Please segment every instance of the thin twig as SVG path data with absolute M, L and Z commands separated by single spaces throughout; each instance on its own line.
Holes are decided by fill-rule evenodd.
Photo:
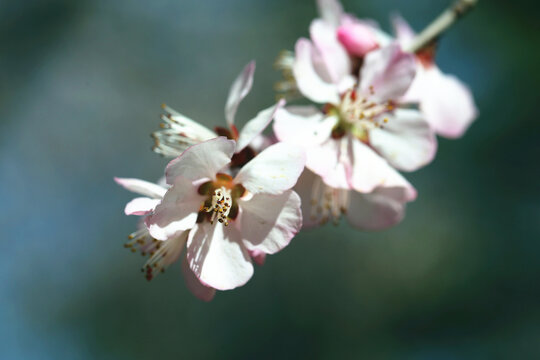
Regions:
M 451 26 L 459 19 L 475 7 L 478 1 L 479 0 L 457 0 L 453 5 L 448 8 L 418 35 L 413 40 L 405 49 L 408 52 L 415 53 L 429 45 L 439 37 Z

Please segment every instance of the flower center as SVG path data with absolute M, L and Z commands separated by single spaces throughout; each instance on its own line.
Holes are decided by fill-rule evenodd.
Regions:
M 233 179 L 229 174 L 217 173 L 215 181 L 209 181 L 201 185 L 198 190 L 201 195 L 208 195 L 208 197 L 201 206 L 199 213 L 198 223 L 206 219 L 213 225 L 215 220 L 227 226 L 230 220 L 234 220 L 238 214 L 238 205 L 235 200 L 244 195 L 246 189 L 240 184 L 233 184 Z
M 217 216 L 218 221 L 226 226 L 228 225 L 228 217 L 233 203 L 231 195 L 231 190 L 226 188 L 224 185 L 219 188 L 215 189 L 211 197 L 211 206 L 203 206 L 203 211 L 211 213 L 211 217 L 210 222 L 213 224 Z
M 330 220 L 337 225 L 342 214 L 347 212 L 349 201 L 349 191 L 345 189 L 339 189 L 331 187 L 325 184 L 320 177 L 317 177 L 313 184 L 311 196 L 311 207 L 310 216 L 313 221 L 317 221 L 322 225 Z
M 329 111 L 334 111 L 339 116 L 339 121 L 332 131 L 332 138 L 340 138 L 346 134 L 350 133 L 365 143 L 369 142 L 369 130 L 376 128 L 384 128 L 384 124 L 388 122 L 388 118 L 383 117 L 382 115 L 394 109 L 393 101 L 388 101 L 381 103 L 369 100 L 368 97 L 359 96 L 355 89 L 350 89 L 342 95 L 341 103 L 337 106 L 330 105 Z M 373 95 L 375 94 L 373 87 L 370 87 L 370 94 Z

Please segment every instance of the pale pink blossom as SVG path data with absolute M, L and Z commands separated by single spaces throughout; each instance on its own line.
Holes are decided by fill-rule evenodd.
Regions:
M 225 107 L 225 116 L 227 127 L 216 127 L 215 130 L 211 130 L 167 106 L 163 105 L 166 114 L 162 115 L 162 130 L 157 131 L 152 134 L 155 141 L 154 151 L 168 157 L 177 157 L 190 146 L 220 136 L 224 136 L 237 141 L 236 153 L 241 153 L 244 149 L 243 158 L 250 159 L 255 155 L 251 153 L 259 149 L 247 148 L 253 142 L 261 143 L 262 133 L 272 120 L 277 109 L 283 106 L 285 101 L 281 100 L 276 104 L 266 109 L 261 111 L 244 125 L 240 132 L 235 125 L 235 117 L 239 105 L 251 90 L 255 68 L 255 62 L 251 61 L 243 69 L 231 86 Z
M 236 142 L 221 136 L 190 147 L 167 165 L 166 180 L 170 187 L 160 203 L 146 220 L 150 234 L 157 239 L 165 240 L 191 228 L 187 242 L 187 259 L 190 267 L 202 283 L 220 290 L 228 290 L 245 284 L 253 274 L 251 255 L 260 261 L 260 253 L 273 254 L 284 248 L 301 228 L 302 220 L 299 197 L 292 189 L 304 167 L 305 159 L 304 153 L 298 147 L 280 143 L 268 147 L 240 169 L 234 178 L 227 171 L 236 149 Z
M 314 48 L 308 39 L 300 39 L 297 44 L 294 71 L 299 89 L 305 97 L 315 102 L 325 104 L 322 112 L 312 106 L 291 106 L 278 110 L 274 123 L 274 132 L 279 140 L 297 144 L 306 150 L 307 158 L 306 167 L 322 177 L 323 181 L 332 188 L 351 189 L 364 193 L 370 193 L 380 186 L 385 186 L 399 175 L 393 168 L 412 172 L 433 160 L 436 149 L 436 139 L 430 127 L 418 110 L 401 107 L 399 100 L 407 90 L 415 75 L 416 64 L 413 55 L 404 53 L 397 44 L 392 44 L 371 52 L 365 57 L 358 84 L 343 91 L 338 84 L 327 83 L 315 72 L 311 55 Z
M 454 76 L 442 73 L 434 61 L 435 53 L 434 45 L 416 53 L 417 74 L 413 83 L 404 97 L 404 101 L 418 102 L 421 110 L 437 134 L 450 138 L 461 137 L 478 115 L 478 111 L 471 92 L 467 85 Z M 405 20 L 399 16 L 395 16 L 393 20 L 394 28 L 398 40 L 404 47 L 412 41 L 416 34 Z
M 310 36 L 312 43 L 311 55 L 314 71 L 325 83 L 342 84 L 341 89 L 358 77 L 357 66 L 368 53 L 396 41 L 405 47 L 416 35 L 407 23 L 397 15 L 393 20 L 397 41 L 380 29 L 374 21 L 359 19 L 350 13 L 345 13 L 342 6 L 338 0 L 317 0 L 320 18 L 311 21 Z M 471 92 L 467 85 L 454 76 L 443 74 L 434 62 L 435 46 L 429 46 L 415 54 L 417 65 L 417 75 L 402 100 L 406 102 L 417 103 L 428 122 L 437 134 L 450 138 L 461 137 L 479 114 Z M 295 53 L 282 52 L 276 66 L 284 72 L 285 80 L 277 84 L 278 92 L 293 93 L 302 85 L 297 86 L 298 78 L 293 75 Z M 305 88 L 313 84 L 303 84 Z
M 351 14 L 345 13 L 338 0 L 317 0 L 320 17 L 315 19 L 311 22 L 309 30 L 311 46 L 310 56 L 312 65 L 312 71 L 325 83 L 337 85 L 341 90 L 349 87 L 358 79 L 358 66 L 363 56 L 370 51 L 377 49 L 383 44 L 389 43 L 388 38 L 377 26 L 373 21 L 358 19 Z M 282 51 L 274 66 L 282 71 L 284 79 L 276 84 L 276 90 L 286 97 L 295 97 L 299 89 L 297 81 L 307 81 L 296 76 L 294 68 L 298 54 L 294 52 Z M 299 86 L 305 87 L 313 85 L 305 83 Z
M 178 233 L 164 241 L 159 241 L 151 236 L 143 222 L 141 221 L 136 232 L 129 235 L 129 240 L 124 246 L 134 252 L 139 250 L 143 256 L 149 255 L 149 259 L 146 261 L 141 270 L 149 281 L 179 259 L 184 248 L 189 234 L 189 230 Z M 160 203 L 168 188 L 166 185 L 155 184 L 142 180 L 130 178 L 114 178 L 117 183 L 130 191 L 143 195 L 131 201 L 126 205 L 125 210 L 126 215 L 133 215 L 146 216 L 153 212 L 156 205 Z M 185 261 L 185 254 L 182 261 L 182 273 L 186 284 L 189 290 L 198 298 L 204 301 L 208 301 L 212 300 L 215 294 L 215 289 L 202 284 L 191 270 L 184 265 Z

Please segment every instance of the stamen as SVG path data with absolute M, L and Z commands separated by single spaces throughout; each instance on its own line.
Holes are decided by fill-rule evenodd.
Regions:
M 163 103 L 162 107 L 166 113 L 161 115 L 161 120 L 164 122 L 160 124 L 161 130 L 156 131 L 151 135 L 155 143 L 152 149 L 157 153 L 167 157 L 174 157 L 178 156 L 186 149 L 190 146 L 215 137 L 215 133 L 205 127 L 182 115 Z
M 394 110 L 395 106 L 392 101 L 378 103 L 367 98 L 375 94 L 374 86 L 370 86 L 368 95 L 364 94 L 360 95 L 356 89 L 350 89 L 342 95 L 340 104 L 337 109 L 340 115 L 340 122 L 336 128 L 345 129 L 350 132 L 360 140 L 367 143 L 369 140 L 369 130 L 376 129 L 384 129 L 384 124 L 388 123 L 389 119 L 381 117 L 384 114 Z
M 310 216 L 311 220 L 316 221 L 321 225 L 330 220 L 336 225 L 337 225 L 342 214 L 347 212 L 349 200 L 349 190 L 333 188 L 325 184 L 319 176 L 313 183 L 311 198 L 311 207 Z
M 140 250 L 142 255 L 145 256 L 147 252 L 148 254 L 159 248 L 160 244 L 157 240 L 151 237 L 147 229 L 144 227 L 133 233 L 128 236 L 129 241 L 124 244 L 124 248 L 130 249 L 130 251 L 134 253 Z
M 158 243 L 163 245 L 150 253 L 150 257 L 141 270 L 145 275 L 146 279 L 149 281 L 153 279 L 156 275 L 165 271 L 164 269 L 177 260 L 188 236 L 188 232 L 185 232 L 177 237 L 169 239 L 165 241 L 159 241 Z
M 228 216 L 231 210 L 232 204 L 231 190 L 226 188 L 225 186 L 221 186 L 221 187 L 215 190 L 211 198 L 211 202 L 210 206 L 205 204 L 201 210 L 208 212 L 212 212 L 210 221 L 212 225 L 217 217 L 218 222 L 225 224 L 223 225 L 228 226 Z

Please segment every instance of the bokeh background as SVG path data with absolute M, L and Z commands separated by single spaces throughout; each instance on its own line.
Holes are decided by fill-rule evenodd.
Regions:
M 538 1 L 485 1 L 447 34 L 440 46 L 437 62 L 444 71 L 458 75 L 473 89 L 481 115 L 462 140 L 440 140 L 436 162 L 407 176 L 419 191 L 418 201 L 410 204 L 405 222 L 392 229 L 375 233 L 357 232 L 345 223 L 299 234 L 286 250 L 269 258 L 245 287 L 218 294 L 212 303 L 199 302 L 185 288 L 178 264 L 148 284 L 139 271 L 144 259 L 121 247 L 137 220 L 123 215 L 123 206 L 133 196 L 112 182 L 113 175 L 155 180 L 161 176 L 166 161 L 150 151 L 150 133 L 158 127 L 162 101 L 209 126 L 223 124 L 223 105 L 232 80 L 250 59 L 258 61 L 253 91 L 240 106 L 240 123 L 274 101 L 273 84 L 280 76 L 271 66 L 280 49 L 292 49 L 296 38 L 307 35 L 310 20 L 316 16 L 315 0 L 184 0 L 120 1 L 96 0 L 0 1 L 0 198 L 2 241 L 0 260 L 0 359 L 195 359 L 252 358 L 481 359 L 540 358 L 540 219 L 538 86 L 540 79 Z M 446 0 L 343 0 L 346 9 L 362 17 L 373 17 L 389 30 L 388 13 L 399 10 L 418 31 L 451 2 Z

